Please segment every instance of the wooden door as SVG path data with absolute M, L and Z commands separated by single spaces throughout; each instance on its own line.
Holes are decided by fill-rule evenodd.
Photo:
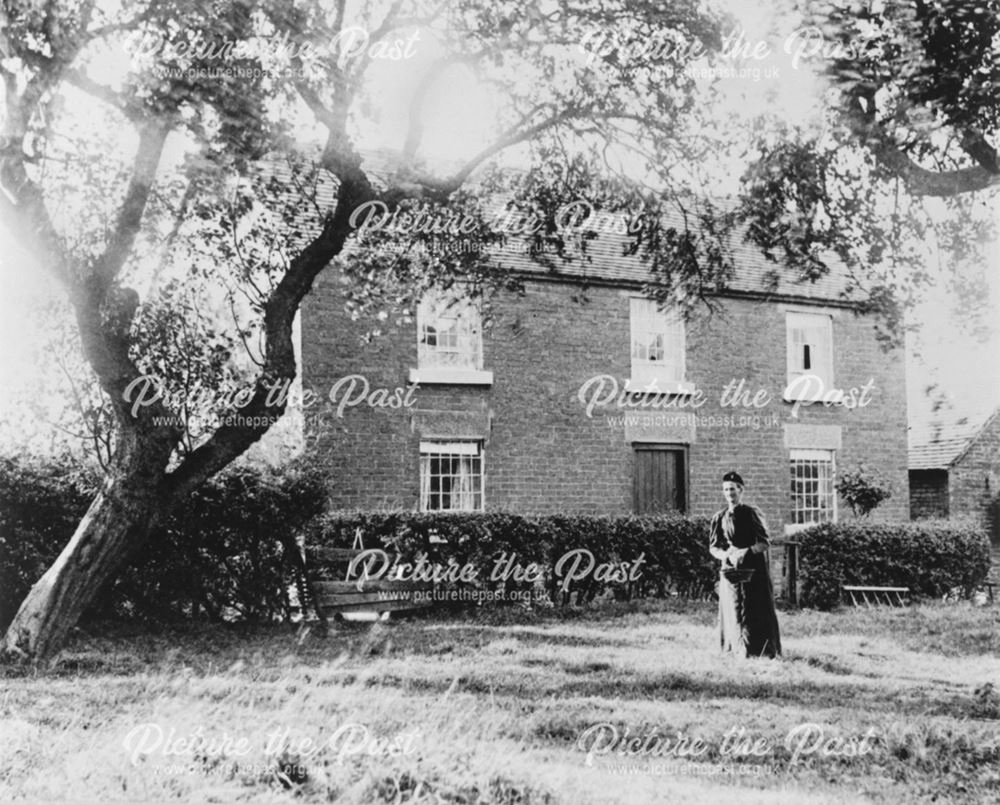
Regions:
M 634 495 L 634 511 L 638 514 L 651 514 L 672 511 L 685 512 L 687 507 L 685 452 L 684 447 L 655 445 L 636 445 L 635 450 Z

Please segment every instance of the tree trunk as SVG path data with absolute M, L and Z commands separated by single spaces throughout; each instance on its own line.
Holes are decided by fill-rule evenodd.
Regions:
M 148 454 L 144 462 L 134 450 L 132 461 L 127 458 L 116 464 L 67 545 L 53 564 L 32 588 L 9 626 L 0 649 L 0 654 L 13 655 L 26 660 L 42 660 L 60 649 L 66 637 L 103 585 L 142 544 L 165 507 L 166 501 L 158 500 L 155 491 L 157 487 L 151 475 L 161 475 L 151 464 Z

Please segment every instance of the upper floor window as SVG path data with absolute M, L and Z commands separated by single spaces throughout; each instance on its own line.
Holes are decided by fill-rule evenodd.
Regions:
M 482 347 L 480 314 L 478 304 L 456 295 L 438 292 L 432 292 L 424 296 L 418 308 L 418 363 L 421 368 L 442 366 L 471 369 L 480 369 L 482 365 Z
M 628 385 L 629 391 L 643 391 L 678 392 L 685 384 L 685 330 L 683 318 L 675 310 L 661 311 L 656 301 L 643 298 L 630 298 L 631 359 L 631 375 Z
M 417 383 L 492 384 L 492 372 L 483 371 L 482 318 L 479 303 L 454 292 L 430 291 L 421 299 L 417 312 L 418 366 L 410 371 L 410 382 Z
M 819 398 L 827 390 L 833 388 L 833 361 L 832 320 L 829 314 L 798 312 L 787 312 L 786 318 L 787 368 L 787 384 L 789 388 L 785 399 Z

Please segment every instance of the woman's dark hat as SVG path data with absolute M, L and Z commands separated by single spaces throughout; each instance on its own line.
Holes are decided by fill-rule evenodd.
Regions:
M 731 471 L 726 473 L 723 477 L 723 482 L 734 482 L 742 487 L 746 486 L 745 485 L 744 481 L 740 474 L 734 471 Z

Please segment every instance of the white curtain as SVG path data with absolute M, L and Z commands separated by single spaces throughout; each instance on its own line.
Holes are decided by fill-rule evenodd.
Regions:
M 474 464 L 474 456 L 461 456 L 458 463 L 458 476 L 455 480 L 452 503 L 453 508 L 464 511 L 476 510 Z
M 420 494 L 421 508 L 424 512 L 430 510 L 432 502 L 430 494 L 431 482 L 431 457 L 428 455 L 421 455 L 420 459 L 421 463 L 420 472 Z

